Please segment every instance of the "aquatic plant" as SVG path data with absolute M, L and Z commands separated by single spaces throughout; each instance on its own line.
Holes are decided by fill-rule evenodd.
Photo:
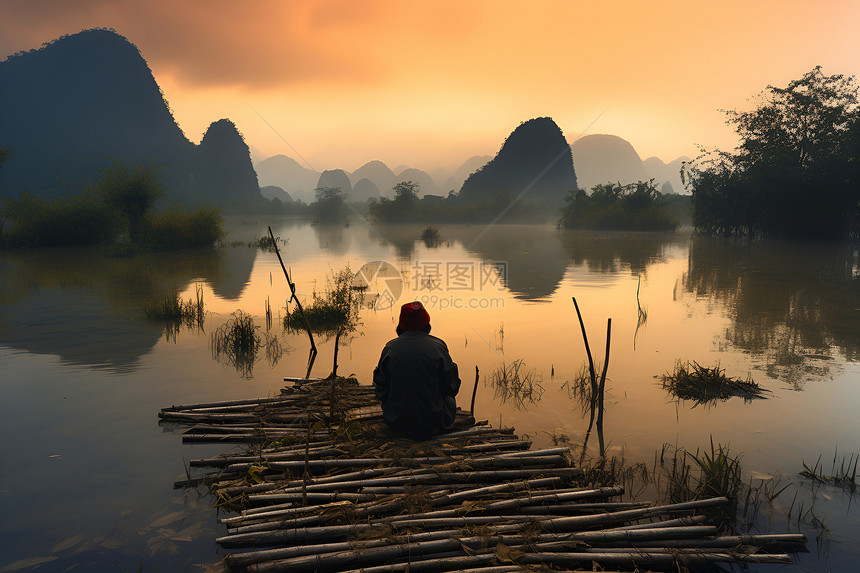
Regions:
M 506 364 L 504 363 L 491 373 L 485 381 L 494 388 L 496 398 L 501 399 L 502 403 L 511 403 L 516 409 L 521 410 L 527 405 L 537 403 L 541 398 L 544 390 L 540 378 L 535 369 L 527 370 L 522 358 Z
M 234 318 L 229 320 L 218 328 L 212 335 L 210 342 L 210 347 L 214 358 L 232 366 L 246 379 L 253 378 L 253 368 L 258 357 L 260 350 L 264 350 L 266 358 L 271 366 L 275 365 L 283 354 L 283 349 L 277 337 L 273 336 L 267 332 L 261 334 L 260 327 L 254 324 L 253 317 L 240 309 L 233 313 Z
M 734 379 L 725 375 L 725 370 L 720 368 L 719 364 L 711 368 L 702 366 L 696 362 L 685 362 L 677 361 L 673 373 L 661 375 L 662 387 L 678 399 L 695 401 L 693 407 L 703 404 L 714 404 L 720 401 L 725 401 L 732 397 L 742 397 L 746 403 L 755 399 L 766 398 L 765 393 L 770 391 L 760 387 L 749 375 L 746 380 Z
M 817 483 L 821 483 L 839 486 L 852 494 L 856 493 L 858 485 L 857 480 L 857 475 L 858 461 L 860 461 L 860 454 L 849 454 L 847 458 L 843 455 L 837 468 L 837 463 L 838 451 L 835 452 L 830 472 L 830 474 L 825 474 L 821 460 L 822 456 L 820 455 L 814 465 L 810 468 L 804 460 L 802 463 L 804 470 L 800 472 L 800 475 Z
M 144 309 L 145 315 L 151 320 L 173 323 L 177 326 L 184 325 L 190 328 L 196 325 L 197 329 L 202 329 L 205 322 L 205 306 L 203 298 L 203 286 L 198 283 L 195 288 L 196 294 L 195 299 L 183 300 L 176 289 L 164 297 L 147 303 Z
M 428 226 L 423 230 L 421 235 L 421 239 L 424 243 L 426 247 L 431 248 L 438 247 L 441 243 L 440 232 L 436 227 Z
M 280 238 L 268 235 L 264 235 L 259 238 L 248 242 L 247 244 L 249 248 L 255 248 L 263 251 L 264 252 L 275 252 L 278 242 L 286 246 L 288 241 Z
M 303 309 L 310 328 L 315 332 L 333 335 L 339 332 L 353 332 L 360 323 L 359 318 L 359 313 L 363 299 L 363 289 L 353 285 L 355 276 L 348 265 L 339 271 L 332 271 L 327 280 L 327 286 L 323 293 L 313 292 L 311 303 Z M 298 313 L 287 310 L 283 320 L 285 329 L 294 331 L 303 330 L 305 326 L 303 317 Z

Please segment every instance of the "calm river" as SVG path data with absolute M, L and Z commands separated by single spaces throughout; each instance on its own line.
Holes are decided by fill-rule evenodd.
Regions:
M 360 331 L 340 352 L 339 371 L 368 384 L 382 345 L 393 336 L 400 303 L 418 299 L 429 309 L 434 334 L 446 340 L 464 381 L 458 405 L 468 410 L 476 366 L 480 372 L 475 417 L 514 428 L 543 446 L 558 438 L 580 445 L 588 422 L 568 388 L 587 357 L 571 297 L 577 297 L 595 357 L 602 361 L 608 318 L 612 323 L 605 426 L 608 454 L 647 464 L 650 472 L 665 445 L 693 451 L 719 442 L 741 456 L 744 480 L 758 486 L 765 480 L 789 486 L 758 516 L 758 531 L 802 531 L 810 537 L 809 550 L 795 566 L 760 569 L 787 571 L 848 571 L 860 561 L 860 509 L 848 493 L 833 485 L 814 485 L 798 473 L 820 457 L 824 473 L 860 452 L 860 262 L 857 250 L 845 246 L 775 242 L 725 242 L 686 235 L 573 233 L 540 226 L 440 226 L 441 244 L 430 247 L 419 239 L 423 226 L 369 228 L 358 221 L 347 227 L 317 227 L 298 221 L 237 218 L 228 221 L 229 240 L 247 241 L 264 235 L 267 223 L 287 244 L 281 249 L 303 299 L 325 289 L 327 277 L 347 265 L 372 279 L 371 292 L 380 295 L 375 309 L 362 312 Z M 3 408 L 0 453 L 0 571 L 219 571 L 222 553 L 213 540 L 224 532 L 211 499 L 194 490 L 173 490 L 173 482 L 184 477 L 187 460 L 224 451 L 224 446 L 182 446 L 179 430 L 158 424 L 158 409 L 174 404 L 276 395 L 284 377 L 304 374 L 308 346 L 305 335 L 285 334 L 280 324 L 288 289 L 275 255 L 238 245 L 215 252 L 191 252 L 125 259 L 80 249 L 0 252 L 0 384 Z M 699 406 L 670 397 L 657 377 L 672 370 L 677 360 L 722 367 L 730 377 L 751 378 L 770 392 L 769 398 L 746 403 L 740 398 Z M 251 314 L 264 332 L 267 300 L 275 312 L 273 330 L 286 352 L 275 364 L 261 356 L 251 372 L 239 372 L 211 353 L 209 336 L 239 309 Z M 201 285 L 208 314 L 204 329 L 167 334 L 144 316 L 144 305 L 178 288 L 186 300 Z M 535 382 L 532 399 L 521 403 L 489 384 L 490 373 L 515 361 Z M 321 340 L 313 375 L 324 376 L 331 370 L 333 340 Z

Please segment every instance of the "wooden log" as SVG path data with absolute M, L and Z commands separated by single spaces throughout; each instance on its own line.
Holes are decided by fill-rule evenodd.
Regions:
M 518 491 L 524 489 L 536 488 L 554 486 L 560 484 L 563 479 L 559 476 L 543 478 L 506 483 L 462 491 L 449 494 L 435 498 L 430 501 L 431 505 L 438 505 L 458 503 L 468 499 L 473 499 L 485 495 L 498 493 Z
M 465 567 L 476 567 L 486 565 L 500 565 L 497 557 L 493 554 L 477 554 L 472 555 L 453 557 L 445 557 L 436 559 L 414 560 L 371 567 L 364 567 L 347 571 L 344 573 L 385 573 L 393 571 L 406 571 L 413 573 L 444 571 L 460 571 Z
M 516 511 L 526 514 L 540 514 L 545 513 L 563 515 L 587 514 L 615 512 L 624 510 L 651 507 L 651 502 L 618 502 L 574 503 L 545 504 L 534 506 L 521 507 Z
M 361 485 L 372 486 L 383 486 L 413 484 L 417 485 L 426 484 L 465 483 L 490 484 L 504 481 L 534 478 L 538 476 L 552 477 L 559 476 L 576 476 L 581 475 L 582 471 L 576 468 L 535 468 L 528 470 L 505 470 L 450 473 L 435 473 L 426 470 L 403 470 L 409 472 L 404 475 L 395 475 L 368 479 Z M 279 503 L 281 499 L 277 493 L 248 495 L 248 499 L 253 503 Z M 318 480 L 313 484 L 320 484 Z
M 398 544 L 330 553 L 303 556 L 290 559 L 264 562 L 248 567 L 249 571 L 260 573 L 268 573 L 276 571 L 296 573 L 322 571 L 334 571 L 349 567 L 375 565 L 389 562 L 397 558 L 430 555 L 443 552 L 454 552 L 461 555 L 465 550 L 479 550 L 488 542 L 493 542 L 480 537 L 471 537 L 458 539 L 445 539 Z
M 736 562 L 790 564 L 792 559 L 786 554 L 737 554 L 725 552 L 721 553 L 700 553 L 679 555 L 671 553 L 648 553 L 634 551 L 625 553 L 604 552 L 550 553 L 526 553 L 519 558 L 520 562 L 525 564 L 548 565 L 575 567 L 595 562 L 615 566 L 634 566 L 638 567 L 647 566 L 672 567 L 676 562 L 691 563 Z
M 352 501 L 339 501 L 338 502 L 302 507 L 295 507 L 287 509 L 269 512 L 261 512 L 250 515 L 243 515 L 224 518 L 220 519 L 220 522 L 228 526 L 234 526 L 249 520 L 260 519 L 265 519 L 271 517 L 278 517 L 282 518 L 290 516 L 329 510 L 330 509 L 341 509 L 354 506 Z
M 695 516 L 683 517 L 639 524 L 629 525 L 608 529 L 608 531 L 630 530 L 643 529 L 662 527 L 693 526 L 707 523 L 707 517 L 703 515 L 697 515 Z
M 667 548 L 730 548 L 740 546 L 751 546 L 762 547 L 768 545 L 792 545 L 805 544 L 807 540 L 806 536 L 801 534 L 762 534 L 758 535 L 746 535 L 726 536 L 707 539 L 674 539 L 661 542 L 661 546 Z M 638 548 L 647 548 L 650 541 L 633 541 L 631 545 Z M 652 549 L 641 549 L 647 551 Z
M 275 403 L 284 401 L 284 397 L 273 397 L 250 399 L 220 401 L 201 403 L 182 405 L 173 405 L 169 407 L 162 408 L 161 412 L 185 410 L 192 410 L 202 408 L 206 408 L 226 406 Z
M 342 540 L 359 535 L 369 535 L 375 533 L 379 535 L 385 535 L 390 529 L 385 525 L 362 524 L 340 525 L 322 527 L 287 529 L 269 532 L 222 536 L 216 539 L 216 543 L 226 548 L 245 547 L 257 547 L 275 545 L 286 545 L 305 544 L 330 540 Z
M 551 493 L 535 495 L 531 495 L 528 497 L 517 498 L 484 504 L 480 506 L 481 510 L 486 512 L 507 511 L 514 510 L 524 506 L 535 505 L 539 505 L 543 503 L 557 503 L 582 499 L 588 499 L 598 497 L 610 497 L 620 495 L 624 493 L 623 487 L 604 487 L 593 489 L 581 489 L 557 493 Z
M 316 503 L 328 503 L 336 501 L 346 500 L 356 502 L 371 501 L 375 499 L 375 496 L 356 493 L 336 492 L 330 493 L 306 493 L 306 500 Z M 297 491 L 297 493 L 275 494 L 271 496 L 254 496 L 248 499 L 252 505 L 265 505 L 266 502 L 275 500 L 279 503 L 288 502 L 303 502 L 303 495 Z
M 606 514 L 596 515 L 561 517 L 548 519 L 541 522 L 541 526 L 548 531 L 568 531 L 618 523 L 680 511 L 688 511 L 728 504 L 728 500 L 724 497 L 718 497 L 681 503 L 615 512 Z

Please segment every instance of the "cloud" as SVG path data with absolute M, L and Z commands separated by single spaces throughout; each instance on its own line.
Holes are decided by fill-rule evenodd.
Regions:
M 0 23 L 0 47 L 5 55 L 33 48 L 62 35 L 96 27 L 111 27 L 137 45 L 155 72 L 170 74 L 182 87 L 244 87 L 264 89 L 304 82 L 368 82 L 385 75 L 384 65 L 365 57 L 361 42 L 383 19 L 384 3 L 311 2 L 306 0 L 239 2 L 230 0 L 119 2 L 103 0 L 83 0 L 71 2 L 61 0 L 15 1 L 4 3 L 4 17 Z

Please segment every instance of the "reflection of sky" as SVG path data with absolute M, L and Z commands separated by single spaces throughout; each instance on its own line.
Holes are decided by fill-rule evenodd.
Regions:
M 328 244 L 311 225 L 290 223 L 272 228 L 289 242 L 281 252 L 304 301 L 325 288 L 326 277 L 348 264 L 356 271 L 369 260 L 388 260 L 408 278 L 420 262 L 479 265 L 492 260 L 507 261 L 508 281 L 473 290 L 445 287 L 432 292 L 406 279 L 400 299 L 394 308 L 362 312 L 360 333 L 340 351 L 339 372 L 368 383 L 382 345 L 393 336 L 399 304 L 427 295 L 433 333 L 447 342 L 463 381 L 459 405 L 468 406 L 478 366 L 481 378 L 519 358 L 540 377 L 545 394 L 538 404 L 521 411 L 495 400 L 491 388 L 478 384 L 476 417 L 507 425 L 545 445 L 553 431 L 581 437 L 588 422 L 562 387 L 587 359 L 571 296 L 578 298 L 595 360 L 603 361 L 607 318 L 613 318 L 605 429 L 610 452 L 649 462 L 665 442 L 695 450 L 713 439 L 743 453 L 744 471 L 794 474 L 823 453 L 860 451 L 856 405 L 860 399 L 860 365 L 840 357 L 804 362 L 826 368 L 796 392 L 780 371 L 767 370 L 767 355 L 737 347 L 728 335 L 739 316 L 736 304 L 725 304 L 720 291 L 687 292 L 682 281 L 691 264 L 687 239 L 643 239 L 638 249 L 633 238 L 599 241 L 590 257 L 587 237 L 570 244 L 553 229 L 506 227 L 481 239 L 496 244 L 466 248 L 482 228 L 441 229 L 443 245 L 430 250 L 419 240 L 421 227 L 400 227 L 399 245 L 411 240 L 410 258 L 399 258 L 397 244 L 358 224 L 329 235 Z M 149 507 L 169 507 L 183 499 L 168 486 L 182 471 L 182 456 L 201 457 L 155 426 L 157 409 L 171 404 L 272 395 L 282 386 L 281 378 L 304 373 L 308 344 L 304 333 L 283 334 L 279 327 L 288 290 L 276 255 L 239 248 L 233 254 L 198 268 L 188 261 L 161 275 L 148 271 L 154 285 L 128 287 L 129 267 L 120 267 L 112 277 L 95 274 L 87 286 L 62 286 L 45 278 L 42 287 L 17 298 L 23 305 L 1 307 L 6 349 L 2 349 L 4 399 L 18 407 L 14 416 L 4 418 L 4 436 L 19 430 L 32 437 L 18 446 L 4 439 L 3 462 L 20 469 L 4 476 L 3 488 L 36 500 L 32 507 L 43 516 L 57 501 L 44 481 L 52 452 L 59 452 L 81 506 L 101 497 L 133 496 L 129 488 L 143 488 Z M 253 315 L 261 327 L 267 298 L 274 309 L 275 329 L 288 351 L 275 367 L 259 362 L 250 381 L 212 359 L 208 336 L 239 308 Z M 671 402 L 655 377 L 671 370 L 678 359 L 722 366 L 731 377 L 752 378 L 773 393 L 773 398 L 746 404 L 736 398 L 707 409 Z M 182 331 L 176 340 L 165 340 L 140 314 L 144 298 L 177 284 L 184 287 L 183 298 L 193 297 L 195 281 L 202 281 L 209 318 L 204 332 Z M 332 343 L 322 339 L 313 375 L 325 375 L 331 370 Z M 510 289 L 522 284 L 521 271 L 545 279 L 538 297 Z M 157 512 L 135 506 L 129 527 L 147 526 L 158 518 Z M 95 536 L 93 528 L 111 531 L 116 518 L 106 511 L 81 529 Z M 234 222 L 235 238 L 262 236 L 266 225 Z M 73 364 L 104 364 L 109 358 L 127 365 L 121 373 Z M 136 477 L 136 460 L 127 447 L 154 463 L 152 470 Z M 92 478 L 99 485 L 113 476 L 123 481 L 123 488 L 87 488 Z M 14 523 L 26 507 L 0 499 Z M 638 329 L 637 289 L 648 320 Z M 17 338 L 9 322 L 34 325 Z M 704 269 L 726 269 L 727 263 L 702 264 Z M 17 538 L 26 548 L 27 526 Z M 457 306 L 475 300 L 484 307 Z M 60 541 L 61 527 L 49 532 Z M 69 361 L 57 361 L 48 354 L 59 354 Z M 843 307 L 829 306 L 831 315 Z

